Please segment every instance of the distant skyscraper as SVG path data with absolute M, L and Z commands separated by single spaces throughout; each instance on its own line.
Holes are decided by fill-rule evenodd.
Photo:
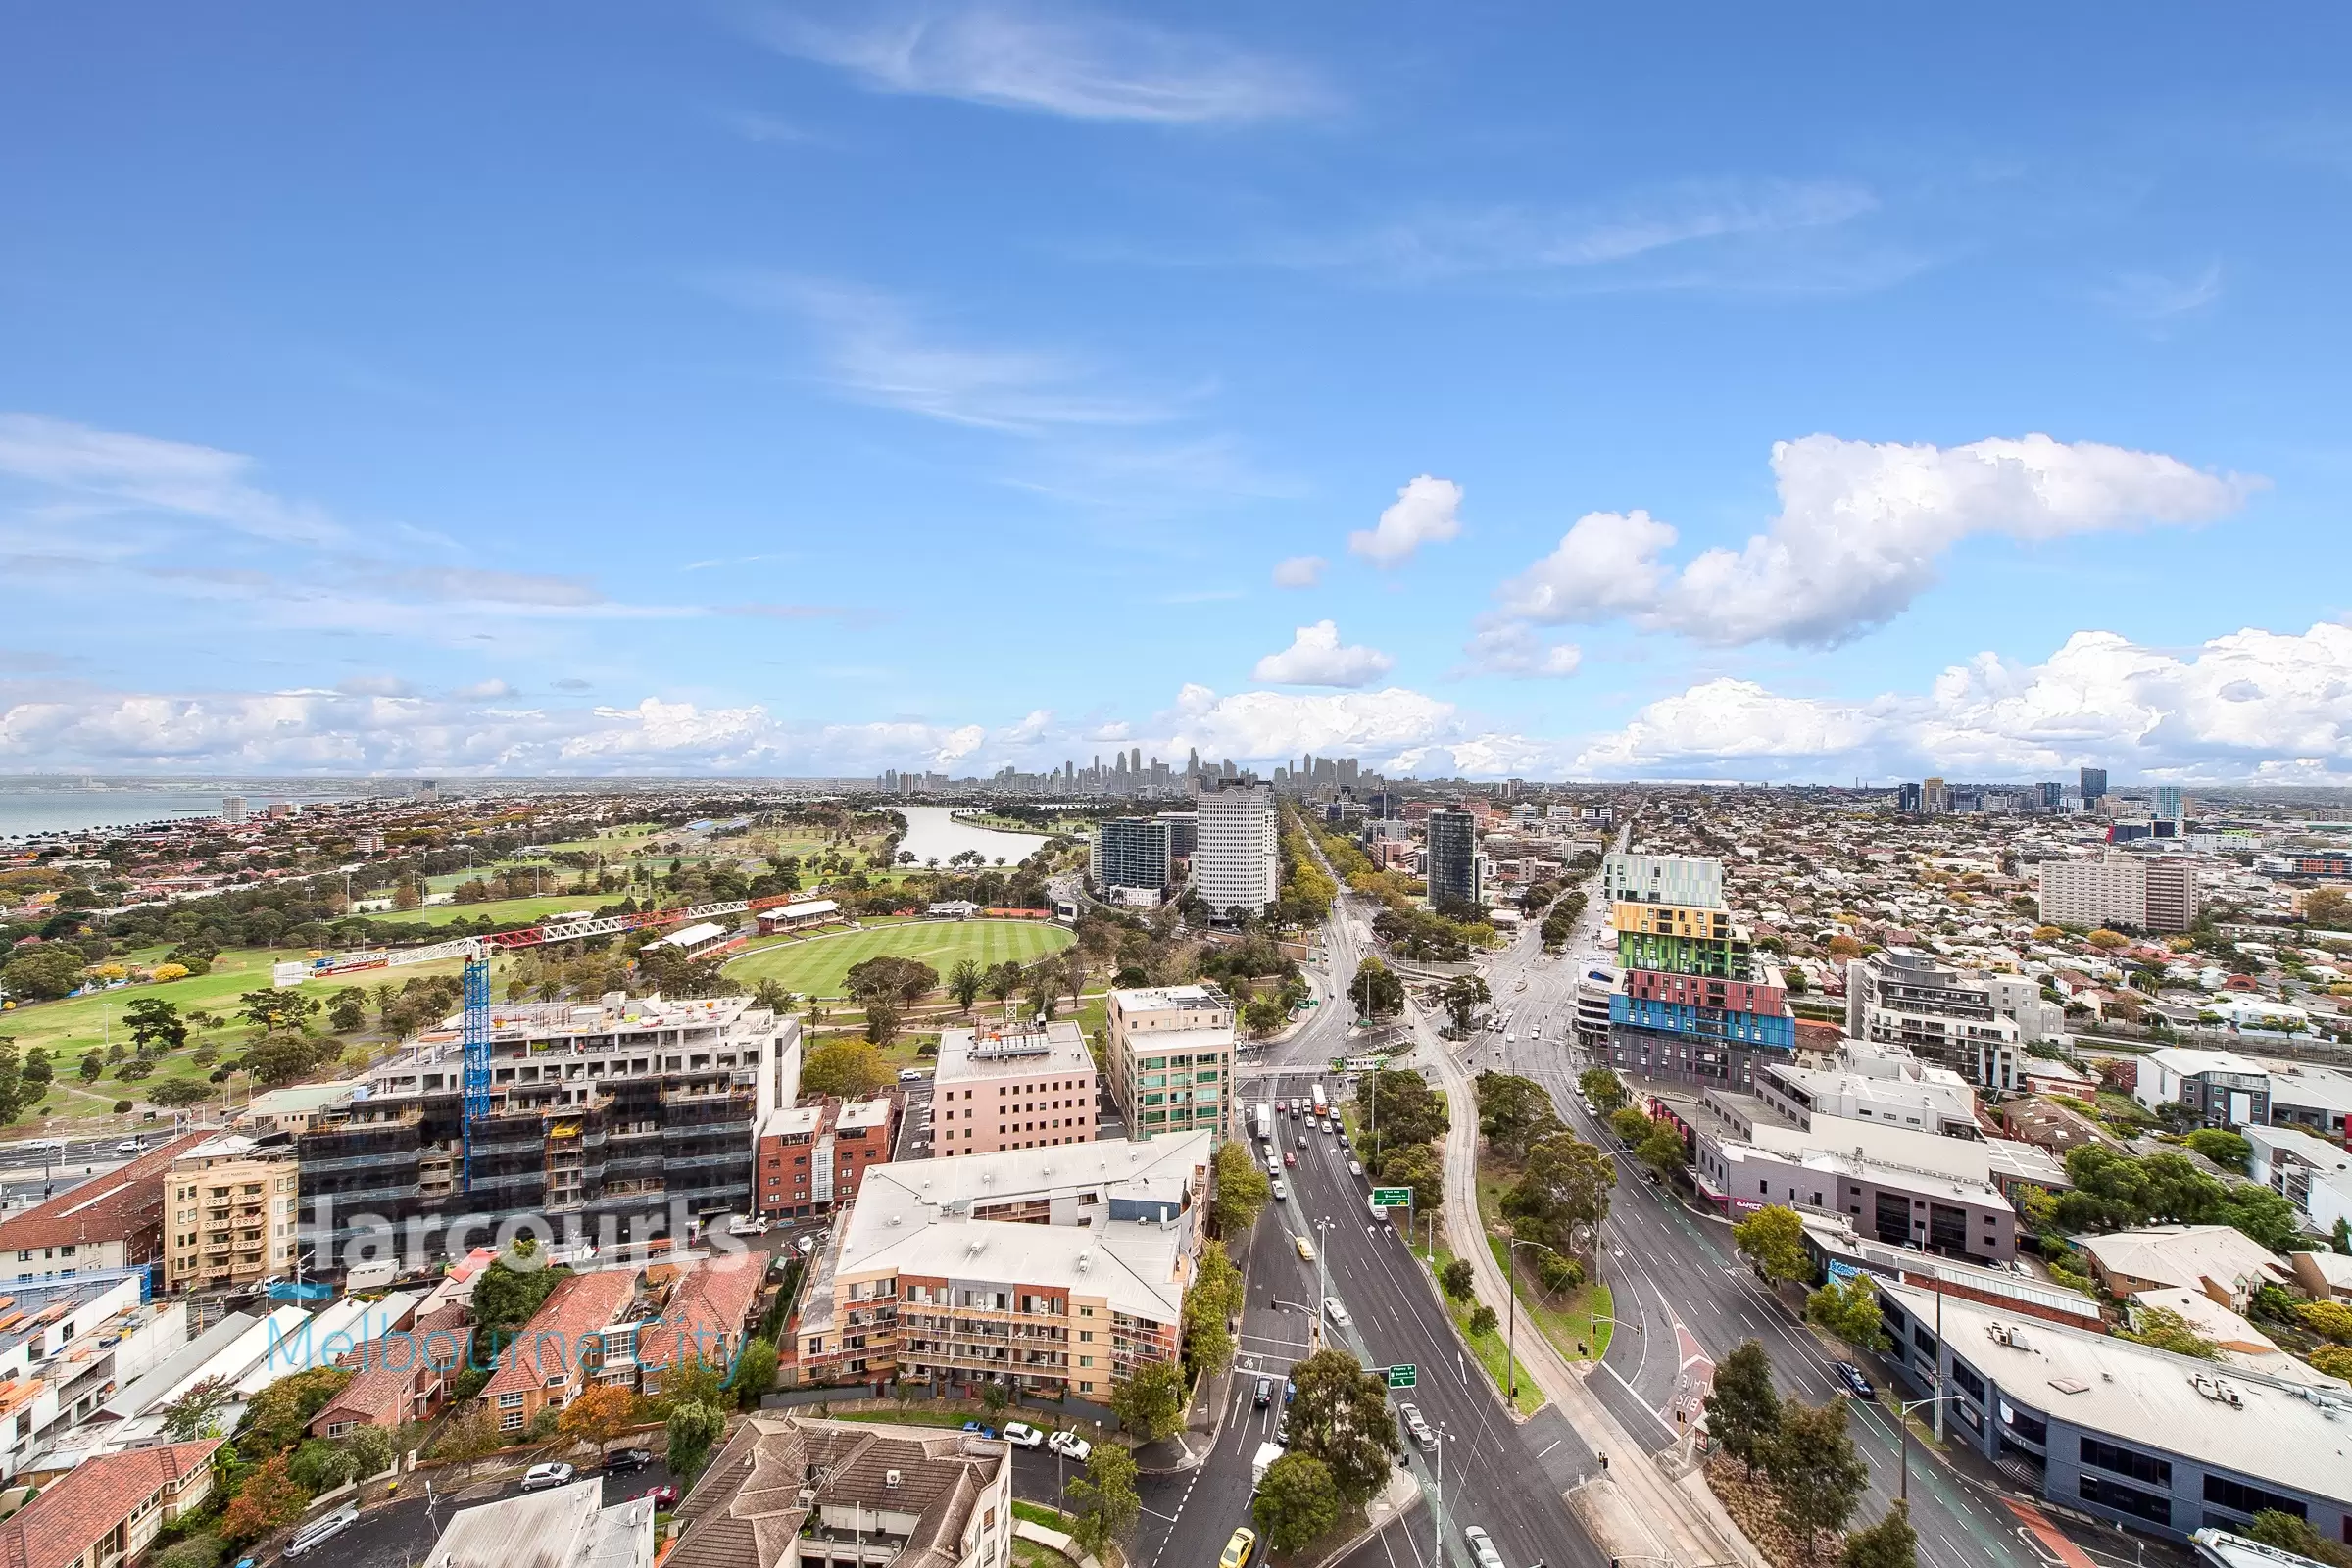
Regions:
M 2064 785 L 2058 782 L 2042 782 L 2035 785 L 2036 801 L 2039 809 L 2046 811 L 2057 811 L 2063 807 Z
M 2080 771 L 2080 785 L 2082 797 L 2085 809 L 2093 808 L 2098 801 L 2107 795 L 2108 789 L 2108 772 L 2105 768 L 2082 767 Z
M 1427 843 L 1424 860 L 1424 873 L 1432 903 L 1446 899 L 1478 903 L 1480 894 L 1475 839 L 1475 819 L 1465 810 L 1446 808 L 1431 811 L 1427 820 Z
M 1173 831 L 1169 823 L 1156 819 L 1122 817 L 1103 821 L 1098 830 L 1089 867 L 1098 890 L 1107 897 L 1115 897 L 1117 889 L 1149 894 L 1152 903 L 1163 893 L 1170 879 Z
M 241 796 L 228 796 L 223 798 L 223 806 L 221 815 L 224 822 L 230 825 L 239 825 L 247 820 L 248 810 L 246 798 Z
M 1953 808 L 1951 794 L 1946 781 L 1939 777 L 1930 777 L 1922 783 L 1922 810 L 1927 814 L 1948 814 Z
M 2184 809 L 2182 791 L 2179 786 L 2157 786 L 2154 791 L 2154 815 L 2158 818 L 2177 822 L 2183 819 Z
M 1904 782 L 1898 786 L 1898 811 L 1908 814 L 1920 813 L 1922 801 L 1922 786 L 1915 782 Z

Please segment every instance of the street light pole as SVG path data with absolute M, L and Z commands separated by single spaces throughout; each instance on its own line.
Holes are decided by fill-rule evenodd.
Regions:
M 1506 1377 L 1505 1382 L 1506 1403 L 1514 1402 L 1516 1397 L 1515 1373 L 1515 1322 L 1516 1289 L 1509 1264 L 1513 1250 L 1519 1247 L 1533 1247 L 1545 1251 L 1557 1252 L 1545 1244 L 1526 1239 L 1511 1239 L 1506 1250 L 1505 1283 L 1509 1298 L 1509 1327 L 1506 1331 Z
M 1444 1473 L 1446 1445 L 1450 1433 L 1445 1423 L 1441 1423 L 1438 1429 L 1438 1451 L 1435 1506 L 1433 1512 L 1434 1535 L 1433 1540 L 1433 1563 L 1442 1565 L 1444 1561 L 1443 1544 L 1445 1533 L 1444 1516 Z
M 1897 1423 L 1900 1433 L 1900 1479 L 1899 1499 L 1907 1503 L 1908 1461 L 1908 1416 L 1911 1411 L 1925 1405 L 1936 1406 L 1938 1439 L 1940 1443 L 1941 1405 L 1951 1396 L 1939 1393 L 1928 1397 L 1910 1401 L 1897 1400 L 1895 1404 Z

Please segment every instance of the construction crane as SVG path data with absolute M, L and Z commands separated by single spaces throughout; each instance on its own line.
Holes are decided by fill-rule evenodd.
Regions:
M 405 948 L 371 949 L 276 963 L 272 982 L 278 989 L 298 985 L 307 980 L 455 958 L 464 959 L 462 1012 L 464 1185 L 471 1191 L 474 1127 L 490 1108 L 491 1069 L 490 963 L 496 953 L 691 923 L 718 916 L 753 912 L 795 903 L 793 894 L 553 923 Z

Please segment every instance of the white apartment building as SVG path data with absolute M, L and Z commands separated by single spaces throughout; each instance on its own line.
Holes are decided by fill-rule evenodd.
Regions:
M 2145 931 L 2182 931 L 2194 924 L 2201 904 L 2194 864 L 2183 858 L 2148 858 L 2111 851 L 2096 859 L 2043 861 L 2040 865 L 2039 914 L 2044 923 L 2088 926 L 2120 926 Z
M 1192 887 L 1216 916 L 1223 917 L 1235 909 L 1260 914 L 1279 895 L 1278 821 L 1276 799 L 1270 785 L 1236 785 L 1202 791 L 1197 798 L 1198 834 L 1191 865 Z
M 1815 1128 L 1817 1119 L 1857 1120 L 1966 1139 L 1984 1136 L 1976 1118 L 1977 1096 L 1965 1079 L 1949 1069 L 1922 1063 L 1901 1047 L 1849 1040 L 1827 1068 L 1808 1068 L 1789 1063 L 1759 1065 L 1753 1089 L 1757 1096 L 1802 1128 Z
M 1623 901 L 1705 907 L 1724 907 L 1722 861 L 1716 858 L 1612 853 L 1602 858 L 1603 907 Z
M 1981 980 L 1908 948 L 1891 948 L 1847 963 L 1847 1033 L 1850 1038 L 1878 1045 L 1898 1045 L 1923 1061 L 1953 1070 L 1980 1087 L 2018 1089 L 2022 1033 L 2017 1021 L 2000 1013 Z
M 1235 1009 L 1232 1000 L 1213 986 L 1183 986 L 1112 990 L 1107 1003 L 1108 1058 L 1112 1095 L 1126 1115 L 1131 1137 L 1144 1140 L 1165 1133 L 1206 1130 L 1224 1138 L 1231 1130 L 1232 1075 L 1235 1051 Z

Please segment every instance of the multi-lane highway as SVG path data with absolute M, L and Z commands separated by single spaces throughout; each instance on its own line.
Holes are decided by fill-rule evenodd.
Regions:
M 1482 1369 L 1464 1356 L 1424 1271 L 1397 1230 L 1372 1217 L 1368 1184 L 1350 1174 L 1337 1136 L 1313 1131 L 1307 1118 L 1285 1116 L 1278 1127 L 1285 1196 L 1270 1204 L 1246 1244 L 1248 1291 L 1235 1366 L 1218 1392 L 1223 1416 L 1213 1454 L 1196 1471 L 1147 1482 L 1138 1568 L 1200 1568 L 1249 1517 L 1254 1453 L 1279 1429 L 1287 1368 L 1309 1353 L 1324 1295 L 1339 1299 L 1349 1321 L 1322 1323 L 1325 1336 L 1368 1366 L 1413 1365 L 1417 1386 L 1391 1398 L 1413 1403 L 1445 1437 L 1442 1528 L 1436 1453 L 1408 1446 L 1404 1461 L 1422 1498 L 1351 1556 L 1352 1568 L 1468 1568 L 1471 1559 L 1460 1531 L 1473 1523 L 1489 1532 L 1511 1568 L 1600 1568 L 1606 1559 L 1561 1502 L 1562 1493 L 1595 1468 L 1595 1461 L 1557 1412 L 1546 1408 L 1525 1423 L 1512 1421 Z M 1349 1054 L 1350 1016 L 1343 992 L 1354 972 L 1362 914 L 1343 909 L 1325 929 L 1327 962 L 1317 970 L 1318 990 L 1327 1000 L 1293 1039 L 1266 1050 L 1245 1065 L 1238 1094 L 1242 1104 L 1306 1099 L 1317 1082 L 1334 1098 L 1344 1084 L 1328 1063 Z M 1259 1379 L 1270 1380 L 1268 1406 L 1254 1403 Z M 1301 1237 L 1316 1250 L 1315 1263 L 1299 1255 Z

